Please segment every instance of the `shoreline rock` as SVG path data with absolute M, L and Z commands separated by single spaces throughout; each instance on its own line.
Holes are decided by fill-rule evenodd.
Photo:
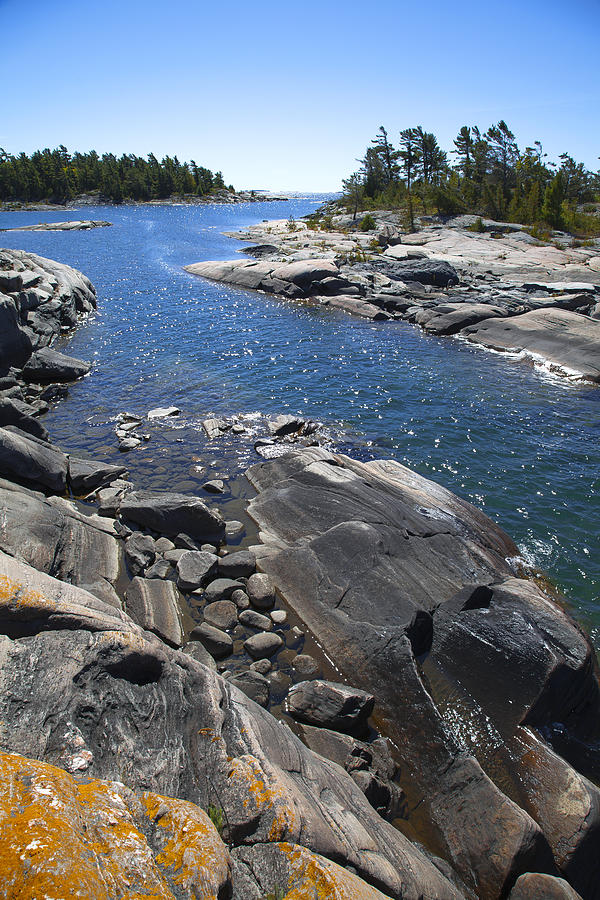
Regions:
M 471 217 L 456 217 L 443 224 L 427 224 L 417 233 L 403 233 L 397 213 L 390 211 L 375 211 L 376 229 L 362 234 L 349 216 L 333 216 L 334 231 L 321 232 L 301 221 L 291 229 L 288 221 L 277 220 L 253 226 L 231 236 L 256 243 L 244 251 L 259 258 L 197 263 L 183 267 L 191 274 L 291 299 L 317 303 L 376 321 L 398 320 L 417 324 L 430 334 L 465 337 L 473 343 L 503 351 L 527 351 L 533 336 L 529 324 L 533 317 L 546 335 L 553 329 L 553 340 L 549 343 L 538 336 L 528 358 L 562 375 L 600 383 L 600 343 L 597 326 L 600 304 L 600 239 L 591 247 L 548 246 L 537 241 L 520 226 L 485 221 L 483 235 L 470 232 Z M 560 329 L 555 323 L 559 310 L 571 310 L 573 317 L 562 317 Z M 512 343 L 496 338 L 505 330 L 513 338 Z M 586 356 L 586 364 L 575 366 L 576 356 Z M 510 321 L 510 325 L 492 321 L 495 317 Z

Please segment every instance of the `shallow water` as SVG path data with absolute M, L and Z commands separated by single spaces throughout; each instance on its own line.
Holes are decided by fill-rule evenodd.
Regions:
M 199 260 L 231 258 L 245 245 L 220 234 L 266 218 L 298 217 L 316 208 L 314 199 L 254 204 L 190 206 L 91 207 L 63 212 L 0 213 L 0 227 L 82 218 L 111 220 L 115 226 L 86 232 L 0 234 L 2 246 L 23 248 L 84 270 L 97 287 L 100 311 L 67 342 L 68 352 L 95 361 L 92 374 L 71 388 L 69 397 L 44 417 L 53 439 L 65 448 L 128 464 L 133 479 L 144 485 L 196 490 L 207 477 L 234 475 L 259 459 L 248 436 L 229 436 L 209 443 L 199 423 L 210 415 L 247 414 L 257 436 L 262 422 L 249 414 L 291 412 L 322 421 L 334 445 L 361 458 L 394 457 L 480 506 L 515 539 L 523 556 L 563 589 L 576 613 L 600 646 L 600 468 L 598 464 L 600 389 L 548 376 L 525 363 L 485 351 L 453 339 L 432 337 L 405 323 L 372 323 L 346 314 L 212 284 L 183 272 L 182 266 Z M 143 414 L 155 406 L 178 405 L 182 416 L 143 427 L 151 440 L 125 457 L 117 451 L 113 418 L 123 410 Z M 250 491 L 242 480 L 229 480 L 228 517 Z

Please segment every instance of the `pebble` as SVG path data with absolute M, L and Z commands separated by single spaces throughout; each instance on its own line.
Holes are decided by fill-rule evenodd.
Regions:
M 231 596 L 231 599 L 236 605 L 240 610 L 247 610 L 250 604 L 249 599 L 247 595 L 243 590 L 239 589 L 234 591 Z
M 270 612 L 270 617 L 275 624 L 283 624 L 287 619 L 287 615 L 286 611 L 282 610 L 274 610 Z
M 268 659 L 264 658 L 255 661 L 250 664 L 250 669 L 260 673 L 260 674 L 265 675 L 269 673 L 272 669 L 272 662 Z
M 220 600 L 209 604 L 204 609 L 204 619 L 208 624 L 225 631 L 234 627 L 237 623 L 237 616 L 238 610 L 234 603 L 228 600 Z
M 270 631 L 272 627 L 271 619 L 252 609 L 247 609 L 239 613 L 239 620 L 242 625 L 262 631 Z
M 260 632 L 247 639 L 244 643 L 244 647 L 249 654 L 255 659 L 259 659 L 271 657 L 280 649 L 283 644 L 282 638 L 277 634 L 270 632 Z

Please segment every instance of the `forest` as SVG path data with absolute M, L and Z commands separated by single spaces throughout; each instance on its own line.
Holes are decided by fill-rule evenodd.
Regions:
M 62 145 L 57 149 L 36 151 L 29 156 L 24 153 L 14 156 L 0 148 L 0 201 L 45 201 L 62 204 L 82 194 L 98 193 L 98 200 L 120 203 L 126 200 L 139 201 L 166 199 L 174 195 L 185 196 L 204 196 L 225 189 L 233 191 L 233 187 L 226 188 L 220 171 L 215 173 L 193 161 L 181 163 L 177 157 L 166 156 L 159 162 L 152 153 L 146 159 L 132 154 L 117 157 L 110 153 L 100 156 L 94 151 L 70 154 L 66 147 Z
M 502 119 L 483 132 L 476 126 L 462 126 L 454 141 L 454 147 L 449 154 L 442 150 L 434 134 L 418 126 L 401 130 L 395 146 L 382 125 L 360 162 L 360 168 L 344 181 L 341 204 L 356 215 L 359 210 L 399 208 L 405 211 L 407 223 L 413 229 L 415 215 L 469 213 L 541 228 L 561 229 L 586 235 L 600 234 L 600 219 L 596 205 L 600 200 L 600 172 L 591 172 L 565 152 L 559 158 L 559 164 L 549 161 L 540 141 L 520 151 L 514 135 Z

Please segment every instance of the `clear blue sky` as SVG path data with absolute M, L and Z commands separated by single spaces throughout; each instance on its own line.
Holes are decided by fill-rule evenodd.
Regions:
M 177 156 L 222 171 L 226 182 L 241 188 L 337 191 L 382 123 L 394 141 L 400 129 L 419 124 L 433 132 L 447 151 L 462 124 L 478 124 L 483 130 L 503 117 L 523 147 L 540 139 L 551 159 L 566 151 L 595 171 L 600 167 L 600 0 L 453 0 L 357 2 L 333 0 L 199 2 L 183 0 L 0 0 L 0 73 L 4 102 L 0 123 L 0 146 L 12 153 L 65 145 L 71 150 Z

